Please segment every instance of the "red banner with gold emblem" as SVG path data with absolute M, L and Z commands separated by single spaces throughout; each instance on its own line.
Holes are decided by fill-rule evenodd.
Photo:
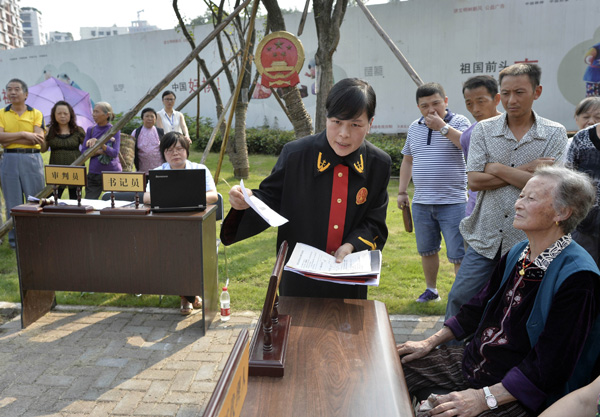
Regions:
M 279 31 L 268 35 L 258 44 L 255 59 L 255 63 L 261 76 L 261 84 L 268 88 L 290 87 L 299 83 L 299 79 L 298 75 L 303 66 L 304 60 L 304 49 L 299 39 L 289 32 Z

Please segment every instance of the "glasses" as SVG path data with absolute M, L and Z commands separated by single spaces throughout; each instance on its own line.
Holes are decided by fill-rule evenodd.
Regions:
M 163 101 L 175 101 L 175 98 L 164 98 Z
M 180 154 L 185 152 L 185 148 L 181 147 L 176 147 L 172 148 L 169 148 L 165 150 L 165 154 L 167 154 L 171 155 L 175 153 L 176 153 Z

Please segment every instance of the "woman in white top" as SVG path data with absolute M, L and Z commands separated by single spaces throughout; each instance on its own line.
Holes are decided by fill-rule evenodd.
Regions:
M 184 116 L 181 112 L 174 110 L 176 96 L 174 92 L 167 89 L 162 95 L 162 99 L 164 108 L 158 112 L 158 117 L 156 121 L 156 126 L 164 130 L 165 134 L 173 131 L 178 132 L 183 134 L 187 140 L 191 142 Z

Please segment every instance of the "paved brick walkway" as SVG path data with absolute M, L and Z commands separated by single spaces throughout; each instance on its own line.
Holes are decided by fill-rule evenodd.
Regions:
M 229 323 L 215 322 L 203 338 L 193 325 L 201 315 L 180 316 L 176 309 L 98 309 L 60 306 L 26 329 L 21 331 L 19 317 L 0 327 L 0 416 L 197 416 L 202 414 L 239 331 L 243 328 L 253 329 L 257 319 L 257 313 L 234 313 Z M 422 339 L 442 326 L 439 317 L 392 316 L 391 320 L 397 342 Z

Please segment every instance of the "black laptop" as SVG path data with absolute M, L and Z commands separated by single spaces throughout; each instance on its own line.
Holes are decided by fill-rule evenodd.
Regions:
M 206 182 L 205 178 L 206 174 L 204 169 L 177 169 L 173 170 L 152 170 L 148 173 L 149 178 L 151 202 L 151 211 L 156 212 L 197 211 L 202 211 L 206 209 Z

